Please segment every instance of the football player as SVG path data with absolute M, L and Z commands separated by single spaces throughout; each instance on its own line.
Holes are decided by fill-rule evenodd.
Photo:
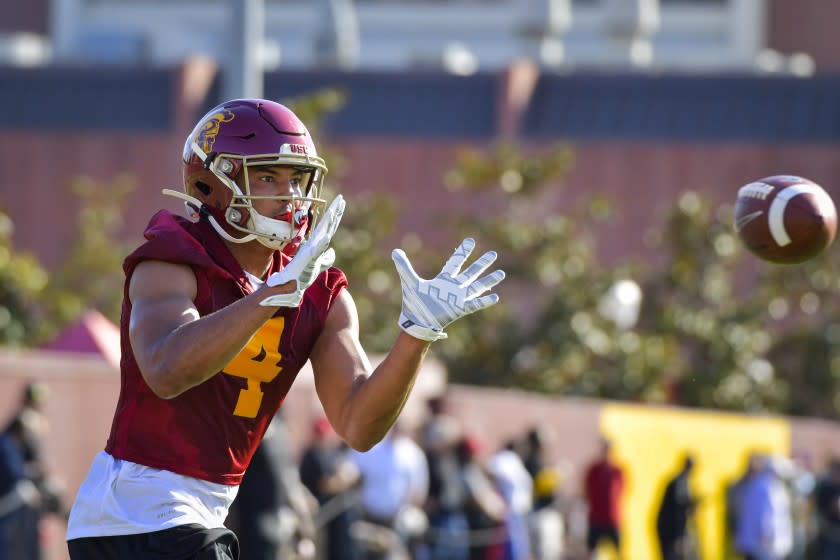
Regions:
M 191 220 L 161 210 L 150 219 L 143 244 L 126 258 L 124 299 L 121 326 L 121 389 L 105 450 L 98 453 L 76 497 L 69 519 L 67 538 L 71 559 L 139 559 L 162 553 L 169 559 L 237 559 L 237 539 L 223 524 L 254 450 L 305 361 L 311 360 L 317 393 L 333 429 L 355 450 L 368 450 L 388 432 L 404 405 L 430 343 L 446 337 L 445 328 L 455 320 L 496 303 L 498 296 L 488 292 L 505 277 L 501 269 L 485 275 L 497 254 L 489 251 L 462 270 L 475 245 L 473 239 L 464 239 L 434 279 L 418 278 L 404 252 L 396 248 L 392 255 L 402 284 L 401 330 L 385 359 L 374 370 L 360 345 L 357 312 L 342 271 L 332 266 L 336 255 L 329 245 L 343 214 L 345 202 L 340 194 L 327 206 L 321 191 L 327 168 L 304 124 L 287 108 L 269 100 L 245 99 L 224 102 L 207 113 L 187 138 L 183 152 L 184 192 L 165 191 L 184 200 Z

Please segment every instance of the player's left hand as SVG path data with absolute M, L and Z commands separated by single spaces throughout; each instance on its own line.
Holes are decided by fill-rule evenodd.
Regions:
M 304 291 L 312 284 L 320 273 L 332 266 L 335 260 L 335 252 L 329 245 L 341 220 L 346 204 L 342 195 L 337 195 L 328 208 L 308 239 L 301 244 L 292 260 L 288 263 L 284 269 L 269 276 L 266 282 L 267 287 L 279 286 L 296 280 L 296 289 L 292 292 L 270 296 L 259 302 L 262 306 L 285 307 L 297 307 L 302 300 Z
M 496 304 L 499 298 L 497 294 L 481 295 L 495 286 L 505 278 L 505 272 L 499 269 L 479 278 L 498 256 L 494 251 L 488 251 L 462 272 L 460 270 L 475 247 L 475 240 L 466 237 L 447 261 L 438 275 L 430 280 L 422 279 L 417 275 L 402 249 L 396 249 L 391 253 L 401 280 L 403 298 L 401 314 L 399 320 L 400 327 L 410 335 L 423 340 L 432 341 L 447 338 L 444 328 L 459 318 Z

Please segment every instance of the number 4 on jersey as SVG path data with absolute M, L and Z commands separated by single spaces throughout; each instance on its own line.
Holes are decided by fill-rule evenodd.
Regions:
M 256 418 L 264 394 L 261 388 L 262 383 L 272 382 L 282 370 L 279 364 L 282 357 L 279 352 L 272 349 L 277 347 L 284 328 L 284 317 L 273 317 L 256 332 L 243 350 L 224 368 L 223 373 L 247 379 L 247 388 L 241 389 L 233 415 L 249 418 Z

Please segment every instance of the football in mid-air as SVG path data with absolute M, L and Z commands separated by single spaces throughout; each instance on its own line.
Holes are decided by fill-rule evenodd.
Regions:
M 818 255 L 832 243 L 837 229 L 837 216 L 835 206 L 830 196 L 821 186 L 805 178 L 791 175 L 775 175 L 745 185 L 739 189 L 735 207 L 735 230 L 747 248 L 756 256 L 766 261 L 779 264 L 792 264 L 804 262 Z

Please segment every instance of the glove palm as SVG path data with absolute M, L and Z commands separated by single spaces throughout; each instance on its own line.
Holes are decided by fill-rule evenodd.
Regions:
M 392 254 L 401 282 L 403 299 L 399 325 L 407 333 L 422 340 L 433 341 L 446 338 L 445 328 L 457 319 L 495 304 L 499 299 L 497 294 L 481 295 L 492 288 L 505 278 L 504 270 L 496 270 L 486 276 L 479 278 L 498 256 L 494 251 L 488 251 L 461 273 L 461 268 L 475 247 L 475 241 L 471 238 L 466 238 L 447 261 L 438 275 L 430 280 L 419 278 L 402 249 L 395 249 Z
M 297 281 L 295 291 L 289 293 L 270 296 L 259 302 L 262 306 L 285 307 L 297 307 L 302 300 L 304 291 L 312 284 L 320 273 L 332 266 L 335 260 L 335 252 L 329 245 L 343 215 L 345 202 L 341 195 L 337 195 L 307 240 L 302 243 L 292 260 L 280 271 L 272 274 L 266 281 L 267 286 L 272 287 L 288 283 L 293 280 Z

